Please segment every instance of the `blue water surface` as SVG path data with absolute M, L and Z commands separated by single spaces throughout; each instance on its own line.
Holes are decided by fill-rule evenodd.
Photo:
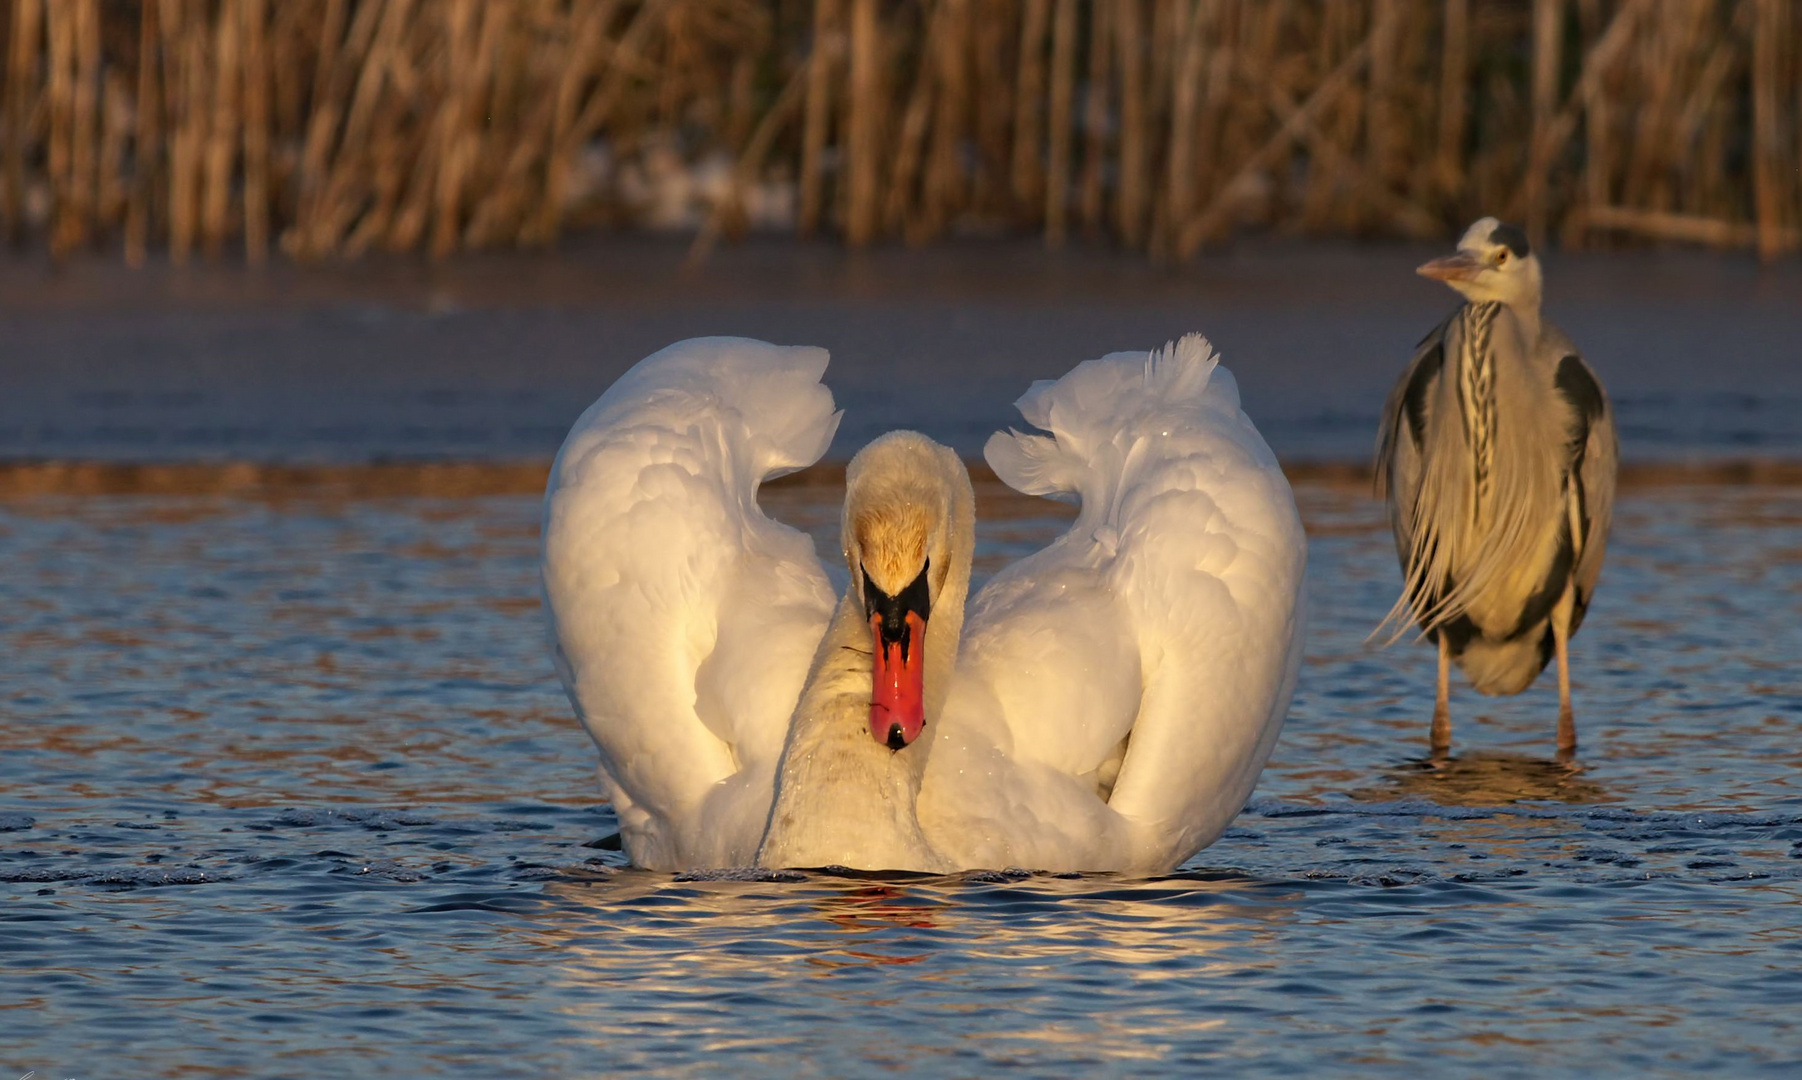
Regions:
M 1174 875 L 1150 880 L 1001 871 L 938 877 L 809 873 L 668 875 L 631 870 L 605 843 L 616 822 L 597 796 L 592 751 L 550 674 L 536 603 L 536 499 L 42 497 L 0 502 L 0 1068 L 47 1077 L 269 1076 L 891 1075 L 1578 1076 L 1802 1075 L 1802 491 L 1769 487 L 1627 491 L 1598 599 L 1574 651 L 1581 751 L 1567 762 L 1553 756 L 1554 680 L 1511 700 L 1454 695 L 1454 756 L 1424 755 L 1434 667 L 1426 646 L 1366 644 L 1399 584 L 1381 510 L 1361 492 L 1317 485 L 1298 492 L 1312 538 L 1313 631 L 1295 711 L 1251 805 L 1226 836 Z M 1063 522 L 1054 507 L 984 492 L 979 573 L 1046 541 Z M 831 544 L 836 508 L 830 486 L 769 492 L 765 503 Z

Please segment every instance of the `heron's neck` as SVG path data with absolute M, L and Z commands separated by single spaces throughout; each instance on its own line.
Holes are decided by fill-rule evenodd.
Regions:
M 1542 327 L 1541 316 L 1541 306 L 1538 298 L 1534 297 L 1530 300 L 1508 306 L 1520 323 L 1524 342 L 1531 351 L 1539 339 Z
M 871 736 L 868 720 L 872 687 L 871 636 L 854 592 L 844 596 L 819 650 L 793 718 L 777 777 L 777 791 L 757 863 L 774 867 L 814 867 L 837 865 L 866 869 L 940 870 L 942 861 L 927 842 L 918 822 L 917 797 L 931 738 L 923 737 L 901 751 L 892 751 Z
M 1465 308 L 1458 361 L 1458 392 L 1473 475 L 1475 499 L 1471 509 L 1480 519 L 1488 503 L 1494 478 L 1494 451 L 1497 422 L 1497 403 L 1495 391 L 1495 350 L 1493 346 L 1496 320 L 1510 307 L 1501 301 L 1473 302 Z

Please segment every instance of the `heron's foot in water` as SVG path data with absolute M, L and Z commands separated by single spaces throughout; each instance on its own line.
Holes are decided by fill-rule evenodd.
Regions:
M 1441 704 L 1435 707 L 1430 729 L 1430 747 L 1432 754 L 1436 757 L 1444 756 L 1449 752 L 1451 744 L 1451 728 L 1449 710 L 1445 705 Z
M 1577 749 L 1577 740 L 1574 721 L 1574 713 L 1569 703 L 1565 703 L 1560 706 L 1557 734 L 1557 746 L 1560 759 L 1567 760 Z

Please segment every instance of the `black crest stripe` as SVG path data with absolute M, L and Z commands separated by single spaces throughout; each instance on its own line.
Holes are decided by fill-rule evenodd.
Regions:
M 1531 251 L 1526 233 L 1518 226 L 1501 222 L 1490 233 L 1490 242 L 1505 245 L 1517 258 L 1525 258 Z

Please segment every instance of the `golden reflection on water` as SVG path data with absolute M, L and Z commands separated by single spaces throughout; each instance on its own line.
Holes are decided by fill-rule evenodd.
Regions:
M 804 881 L 688 881 L 628 869 L 592 882 L 548 882 L 546 891 L 559 902 L 535 914 L 527 933 L 540 941 L 568 1000 L 599 999 L 624 984 L 653 988 L 634 1015 L 572 1005 L 564 1010 L 588 1031 L 598 1049 L 641 1038 L 647 1027 L 667 1027 L 727 1049 L 743 1036 L 743 1025 L 715 1016 L 709 997 L 730 986 L 750 997 L 871 1019 L 869 1042 L 854 1052 L 871 1061 L 893 1051 L 912 1061 L 911 1041 L 942 1046 L 942 1033 L 880 1028 L 898 1002 L 917 1020 L 921 1012 L 988 1017 L 980 1037 L 1015 1041 L 1024 1060 L 1077 1047 L 1097 1059 L 1121 1061 L 1164 1056 L 1170 1046 L 1225 1025 L 1225 1019 L 1173 1001 L 1110 1017 L 1104 998 L 1168 986 L 1174 995 L 1196 981 L 1264 969 L 1293 908 L 1250 880 L 1181 878 L 1141 881 L 1101 877 L 1063 879 L 1041 875 L 997 882 L 974 878 L 914 878 L 890 882 L 812 874 Z M 1070 1003 L 1073 979 L 1096 986 L 1092 1007 L 1047 1020 L 1045 1003 Z M 985 1000 L 982 989 L 1002 978 L 1011 992 L 1005 999 Z M 1020 997 L 1020 985 L 1039 988 L 1046 1001 Z
M 1490 807 L 1540 801 L 1573 804 L 1615 803 L 1621 799 L 1601 783 L 1585 778 L 1586 767 L 1579 762 L 1536 757 L 1502 751 L 1475 751 L 1452 757 L 1424 757 L 1383 769 L 1383 784 L 1353 790 L 1350 797 L 1364 801 L 1383 801 L 1401 798 L 1417 798 L 1448 806 Z

